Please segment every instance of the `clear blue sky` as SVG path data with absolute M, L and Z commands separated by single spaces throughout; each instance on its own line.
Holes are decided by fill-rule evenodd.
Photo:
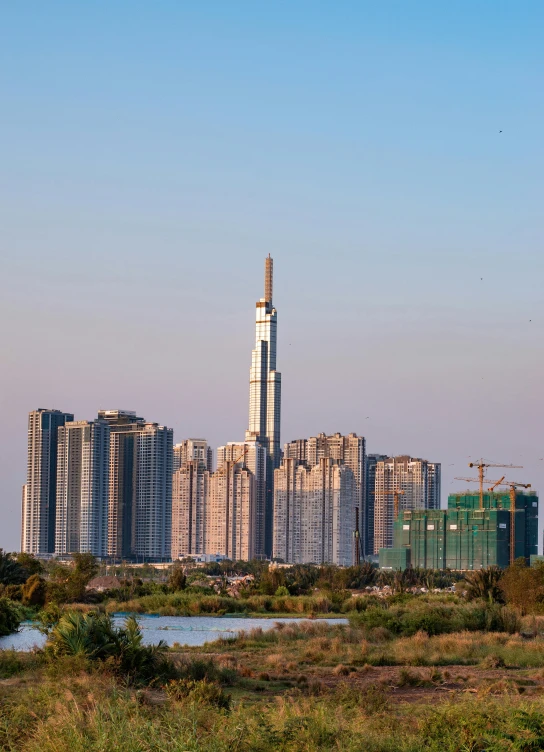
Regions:
M 264 257 L 270 252 L 276 261 L 275 299 L 279 312 L 278 366 L 283 373 L 283 441 L 325 431 L 355 431 L 367 437 L 369 452 L 410 453 L 444 463 L 443 494 L 466 484 L 451 483 L 455 474 L 468 475 L 469 454 L 526 466 L 509 474 L 544 491 L 543 402 L 542 397 L 543 351 L 544 9 L 542 2 L 241 2 L 29 2 L 3 3 L 0 31 L 1 162 L 0 167 L 0 395 L 3 429 L 0 435 L 0 545 L 14 550 L 19 545 L 20 487 L 25 479 L 27 412 L 35 407 L 57 407 L 90 420 L 99 408 L 127 408 L 175 428 L 175 437 L 205 436 L 213 446 L 242 437 L 247 423 L 248 380 L 255 300 L 261 296 Z

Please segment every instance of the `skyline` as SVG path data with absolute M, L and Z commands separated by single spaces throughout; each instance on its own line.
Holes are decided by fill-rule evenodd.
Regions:
M 467 485 L 450 481 L 478 457 L 525 466 L 515 478 L 544 489 L 542 378 L 544 319 L 541 202 L 544 155 L 541 139 L 544 105 L 538 96 L 544 65 L 539 35 L 544 9 L 531 1 L 515 8 L 480 2 L 439 9 L 429 2 L 394 11 L 342 2 L 335 13 L 303 3 L 285 12 L 243 5 L 229 10 L 213 3 L 213 14 L 165 3 L 159 12 L 127 5 L 81 9 L 57 3 L 6 8 L 3 56 L 13 74 L 3 82 L 5 158 L 0 183 L 1 254 L 0 397 L 5 429 L 0 440 L 0 485 L 3 513 L 0 547 L 18 548 L 28 412 L 41 406 L 71 411 L 78 420 L 95 419 L 97 409 L 127 408 L 174 429 L 176 440 L 203 435 L 214 449 L 244 435 L 247 418 L 247 372 L 253 335 L 252 309 L 265 255 L 276 258 L 275 302 L 281 311 L 282 441 L 327 433 L 354 431 L 366 438 L 368 452 L 427 457 L 443 464 L 443 496 Z

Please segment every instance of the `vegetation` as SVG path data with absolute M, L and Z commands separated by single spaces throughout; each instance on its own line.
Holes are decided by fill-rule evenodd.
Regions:
M 420 630 L 411 636 L 395 636 L 391 630 L 362 623 L 360 618 L 379 606 L 371 605 L 346 627 L 318 621 L 278 625 L 270 631 L 257 630 L 199 648 L 158 651 L 159 660 L 167 670 L 150 669 L 133 619 L 117 630 L 101 612 L 64 614 L 50 630 L 46 650 L 35 653 L 0 652 L 0 676 L 11 678 L 0 686 L 0 749 L 27 752 L 158 752 L 162 750 L 228 752 L 301 752 L 307 750 L 345 752 L 459 752 L 463 750 L 505 752 L 537 750 L 544 748 L 544 638 L 490 631 L 431 634 Z M 463 603 L 457 596 L 401 596 L 401 601 L 380 609 L 395 615 L 445 608 L 449 615 L 504 607 L 484 601 Z
M 5 636 L 17 630 L 23 618 L 21 610 L 12 601 L 5 597 L 0 597 L 0 636 Z
M 173 668 L 165 656 L 167 649 L 166 644 L 162 641 L 156 646 L 143 646 L 141 630 L 133 617 L 126 618 L 124 627 L 116 628 L 108 615 L 94 611 L 86 614 L 78 612 L 67 612 L 50 631 L 45 650 L 46 654 L 54 658 L 65 656 L 80 657 L 92 662 L 106 663 L 112 671 L 122 676 L 127 683 L 145 683 L 164 682 L 173 672 Z

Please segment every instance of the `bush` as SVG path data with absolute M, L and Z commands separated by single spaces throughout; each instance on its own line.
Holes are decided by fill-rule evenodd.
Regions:
M 21 585 L 11 584 L 4 587 L 2 595 L 7 598 L 13 601 L 22 601 L 23 590 Z
M 127 618 L 123 628 L 114 628 L 110 616 L 96 612 L 83 613 L 77 612 L 69 612 L 64 614 L 50 632 L 46 646 L 46 654 L 55 659 L 61 656 L 82 656 L 93 662 L 106 662 L 116 673 L 120 674 L 130 683 L 137 683 L 149 684 L 163 681 L 175 674 L 174 667 L 165 656 L 167 649 L 166 643 L 162 641 L 157 645 L 147 646 L 142 645 L 142 635 L 138 624 L 133 617 Z
M 231 685 L 235 683 L 237 677 L 237 673 L 233 668 L 219 667 L 212 659 L 187 659 L 179 665 L 177 670 L 178 676 L 182 679 L 197 681 L 205 680 L 226 685 Z
M 22 601 L 25 606 L 36 606 L 43 607 L 46 601 L 47 587 L 45 580 L 37 574 L 32 574 L 22 587 Z
M 421 631 L 431 636 L 460 631 L 486 631 L 516 633 L 522 624 L 518 615 L 513 609 L 495 604 L 473 603 L 468 604 L 438 603 L 425 602 L 415 598 L 400 605 L 392 605 L 372 606 L 363 611 L 352 612 L 349 618 L 352 625 L 362 627 L 367 636 L 372 636 L 376 630 L 385 630 L 392 635 L 410 637 Z
M 20 610 L 14 602 L 5 597 L 0 597 L 0 636 L 4 636 L 17 631 L 22 620 L 22 615 Z
M 176 679 L 170 681 L 165 688 L 167 694 L 173 701 L 182 701 L 186 700 L 197 705 L 211 705 L 226 710 L 230 710 L 231 697 L 223 691 L 220 685 L 205 679 L 198 680 L 186 679 Z

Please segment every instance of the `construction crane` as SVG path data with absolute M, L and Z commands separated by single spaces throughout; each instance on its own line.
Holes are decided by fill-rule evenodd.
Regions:
M 236 466 L 245 456 L 248 453 L 249 449 L 246 445 L 242 454 L 233 461 L 231 460 L 225 460 L 223 466 L 217 471 L 220 473 L 224 472 L 231 466 Z
M 527 489 L 531 488 L 531 484 L 522 483 L 505 480 L 505 475 L 499 481 L 495 481 L 493 485 L 488 489 L 491 493 L 501 484 L 509 487 L 510 505 L 510 564 L 513 565 L 515 558 L 515 524 L 516 502 L 516 492 L 517 488 L 523 488 Z
M 478 478 L 480 488 L 479 489 L 479 502 L 480 509 L 483 509 L 483 502 L 484 480 L 485 468 L 491 467 L 510 468 L 519 468 L 523 467 L 510 464 L 501 464 L 485 462 L 483 458 L 478 461 L 469 463 L 469 467 L 473 467 L 478 468 L 479 477 Z
M 406 491 L 397 488 L 392 490 L 380 490 L 372 492 L 375 496 L 379 494 L 388 495 L 393 494 L 393 523 L 395 522 L 398 516 L 400 507 L 399 500 L 399 495 L 405 495 Z

